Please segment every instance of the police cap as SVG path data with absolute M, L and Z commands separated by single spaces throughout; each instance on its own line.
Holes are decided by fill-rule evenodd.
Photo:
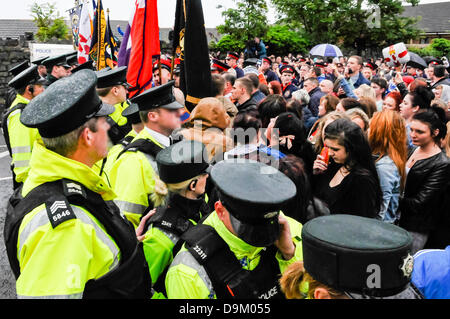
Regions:
M 130 103 L 130 104 L 126 109 L 122 111 L 122 116 L 126 117 L 129 123 L 134 124 L 138 124 L 142 122 L 139 113 L 139 108 L 137 104 L 135 103 Z
M 293 198 L 296 194 L 296 186 L 289 178 L 275 168 L 262 163 L 251 160 L 226 160 L 218 163 L 211 169 L 211 177 L 217 188 L 219 195 L 219 199 L 230 214 L 230 220 L 234 230 L 240 239 L 253 246 L 260 247 L 270 246 L 278 239 L 280 232 L 278 218 L 279 212 L 283 205 Z
M 226 60 L 232 59 L 237 60 L 239 59 L 239 54 L 236 52 L 228 52 L 227 55 Z
M 40 66 L 38 65 L 43 65 L 42 62 L 50 57 L 48 56 L 44 56 L 46 57 L 39 58 L 32 61 L 31 63 Z
M 87 69 L 94 70 L 93 61 L 94 60 L 90 60 L 78 66 L 71 70 L 72 75 L 73 74 L 84 69 Z
M 37 67 L 38 66 L 34 65 L 27 68 L 14 77 L 8 84 L 11 87 L 15 89 L 19 89 L 24 87 L 30 84 L 34 84 L 40 78 L 37 69 Z
M 306 223 L 302 230 L 302 237 L 304 264 L 305 270 L 317 281 L 339 291 L 360 294 L 377 297 L 392 296 L 404 290 L 409 284 L 413 267 L 413 259 L 410 254 L 412 241 L 410 234 L 405 230 L 397 226 L 373 219 L 351 215 L 329 215 L 315 218 Z
M 20 119 L 25 126 L 33 128 L 37 128 L 41 136 L 47 138 L 59 137 L 70 132 L 79 127 L 93 117 L 104 116 L 108 115 L 114 112 L 114 106 L 103 104 L 96 91 L 97 78 L 94 72 L 90 70 L 82 70 L 69 77 L 62 78 L 48 87 L 43 93 L 32 99 L 25 109 L 22 112 Z
M 76 52 L 71 52 L 73 53 L 66 54 L 66 60 L 68 65 L 73 66 L 78 65 L 78 53 Z
M 243 67 L 245 68 L 247 66 L 256 66 L 258 63 L 258 59 L 256 58 L 250 58 L 246 59 L 243 63 Z
M 283 65 L 280 69 L 280 73 L 283 74 L 284 72 L 289 73 L 290 73 L 294 74 L 295 72 L 294 67 L 293 67 L 289 65 Z
M 122 66 L 110 70 L 108 71 L 100 71 L 96 72 L 98 80 L 97 84 L 97 88 L 101 89 L 102 88 L 106 88 L 111 87 L 117 85 L 123 85 L 127 87 L 129 86 L 127 82 L 127 66 Z
M 229 68 L 230 70 L 230 67 L 226 64 L 217 59 L 213 58 L 211 61 L 211 70 L 215 70 L 226 71 L 224 72 L 228 71 Z
M 159 60 L 160 62 L 162 70 L 163 69 L 165 69 L 170 72 L 172 67 L 170 66 L 172 65 L 170 60 L 166 59 L 162 59 L 158 60 L 153 64 L 153 72 L 156 72 L 154 71 L 159 70 Z
M 139 95 L 131 99 L 131 102 L 138 104 L 139 110 L 144 111 L 154 109 L 159 107 L 172 110 L 177 109 L 183 108 L 184 106 L 177 102 L 175 97 L 173 93 L 173 88 L 175 81 L 170 81 L 163 85 L 152 88 L 145 91 Z
M 209 173 L 208 153 L 204 144 L 198 141 L 184 140 L 168 147 L 159 152 L 156 159 L 160 179 L 167 184 L 173 184 L 183 182 L 195 177 L 203 173 Z
M 46 66 L 47 68 L 51 68 L 54 66 L 62 66 L 66 68 L 70 68 L 70 65 L 67 64 L 66 54 L 61 54 L 63 55 L 54 56 L 50 57 L 43 61 L 42 60 L 42 64 Z
M 29 63 L 28 61 L 24 61 L 16 65 L 10 69 L 9 70 L 10 73 L 14 76 L 18 75 L 19 74 L 23 71 L 27 69 L 29 67 Z

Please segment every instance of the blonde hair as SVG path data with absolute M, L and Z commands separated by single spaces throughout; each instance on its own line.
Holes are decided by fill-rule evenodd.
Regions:
M 194 180 L 199 179 L 202 175 L 198 175 L 188 180 L 177 183 L 171 184 L 167 184 L 162 181 L 158 176 L 155 176 L 155 183 L 154 192 L 150 194 L 150 198 L 152 201 L 155 207 L 162 206 L 160 205 L 165 205 L 168 198 L 168 192 L 179 194 L 183 196 L 183 191 L 187 190 L 189 186 Z
M 321 118 L 316 123 L 311 130 L 309 135 L 310 135 L 315 131 L 317 130 L 317 134 L 313 137 L 312 143 L 314 144 L 314 148 L 317 154 L 321 151 L 324 145 L 322 139 L 322 132 L 326 122 L 329 120 L 336 120 L 342 118 L 350 119 L 348 115 L 342 112 L 337 111 L 333 111 L 325 115 Z
M 362 131 L 366 132 L 368 130 L 369 126 L 369 120 L 370 122 L 368 115 L 361 109 L 357 108 L 354 108 L 350 109 L 345 112 L 350 118 L 352 120 L 355 118 L 360 118 L 364 123 L 364 130 Z
M 447 126 L 447 134 L 445 140 L 445 151 L 448 157 L 450 157 L 450 122 L 448 122 L 446 126 Z
M 332 299 L 339 299 L 345 297 L 345 294 L 327 286 L 321 283 L 316 280 L 309 274 L 305 271 L 302 260 L 292 264 L 287 268 L 280 279 L 280 286 L 282 291 L 285 295 L 287 299 L 304 299 L 306 296 L 310 299 L 314 299 L 314 293 L 317 288 L 323 288 L 327 290 L 329 294 Z M 307 294 L 301 290 L 306 290 L 307 286 Z
M 366 97 L 376 100 L 376 94 L 374 89 L 370 86 L 366 84 L 363 84 L 358 87 L 358 88 L 354 90 L 354 94 L 358 96 L 359 98 Z

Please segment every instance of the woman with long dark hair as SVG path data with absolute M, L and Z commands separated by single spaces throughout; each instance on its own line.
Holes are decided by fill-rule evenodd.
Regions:
M 450 175 L 450 160 L 440 148 L 441 139 L 446 136 L 446 127 L 439 117 L 433 110 L 430 110 L 413 115 L 410 126 L 412 143 L 417 147 L 407 160 L 406 164 L 407 178 L 403 197 L 400 201 L 399 209 L 401 213 L 399 225 L 409 231 L 413 237 L 413 252 L 417 251 L 424 248 L 429 236 L 433 233 L 442 214 L 448 214 L 448 207 L 442 205 L 445 192 L 449 187 Z
M 319 155 L 313 165 L 313 173 L 314 195 L 327 204 L 331 214 L 348 214 L 357 215 L 365 217 L 376 218 L 380 209 L 382 195 L 377 173 L 372 156 L 370 147 L 360 127 L 347 119 L 338 119 L 329 124 L 325 129 L 325 137 L 324 141 L 328 151 L 330 163 L 326 163 L 326 159 L 323 155 Z

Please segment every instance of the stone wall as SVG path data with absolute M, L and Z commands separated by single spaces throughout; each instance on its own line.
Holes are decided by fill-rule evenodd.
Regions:
M 0 37 L 0 111 L 4 110 L 5 97 L 8 87 L 8 83 L 12 78 L 12 77 L 8 70 L 19 63 L 25 60 L 29 61 L 30 57 L 30 52 L 28 42 L 26 41 L 24 35 L 18 39 L 9 39 L 11 38 L 1 39 Z

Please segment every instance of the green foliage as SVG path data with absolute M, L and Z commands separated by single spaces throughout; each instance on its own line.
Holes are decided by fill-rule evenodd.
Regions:
M 403 10 L 402 0 L 326 0 L 271 0 L 278 12 L 278 17 L 281 22 L 290 22 L 295 21 L 298 27 L 304 29 L 312 45 L 323 43 L 332 43 L 347 48 L 353 48 L 360 52 L 364 49 L 384 47 L 401 41 L 405 42 L 409 39 L 416 37 L 419 33 L 413 26 L 419 19 L 413 18 L 407 18 L 399 17 Z M 420 0 L 406 0 L 413 5 L 417 5 Z
M 289 53 L 306 53 L 309 42 L 306 37 L 302 35 L 299 31 L 293 29 L 288 25 L 274 25 L 270 26 L 265 37 L 265 43 L 269 48 L 270 54 L 281 55 L 286 55 Z
M 416 53 L 422 57 L 427 56 L 441 57 L 450 55 L 450 40 L 449 40 L 442 38 L 436 38 L 432 40 L 432 41 L 429 45 L 423 48 L 416 47 L 412 46 L 408 47 L 408 50 L 412 52 Z
M 235 39 L 232 35 L 227 34 L 222 37 L 217 43 L 213 42 L 210 43 L 211 50 L 224 52 L 231 51 L 239 51 L 244 49 L 245 47 L 245 42 L 240 41 Z
M 243 49 L 249 40 L 255 37 L 263 37 L 267 31 L 268 27 L 266 20 L 268 10 L 267 5 L 265 0 L 235 0 L 237 7 L 236 9 L 229 9 L 222 12 L 222 15 L 225 19 L 224 24 L 217 27 L 218 32 L 228 37 L 224 39 L 222 38 L 216 45 L 221 48 L 225 48 L 232 50 Z M 218 9 L 222 8 L 220 5 Z
M 69 29 L 65 22 L 63 18 L 59 16 L 59 12 L 56 12 L 56 5 L 53 3 L 45 3 L 40 5 L 35 2 L 31 7 L 31 12 L 35 23 L 38 28 L 36 35 L 37 39 L 42 42 L 47 42 L 52 39 L 55 38 L 60 40 L 69 38 Z

